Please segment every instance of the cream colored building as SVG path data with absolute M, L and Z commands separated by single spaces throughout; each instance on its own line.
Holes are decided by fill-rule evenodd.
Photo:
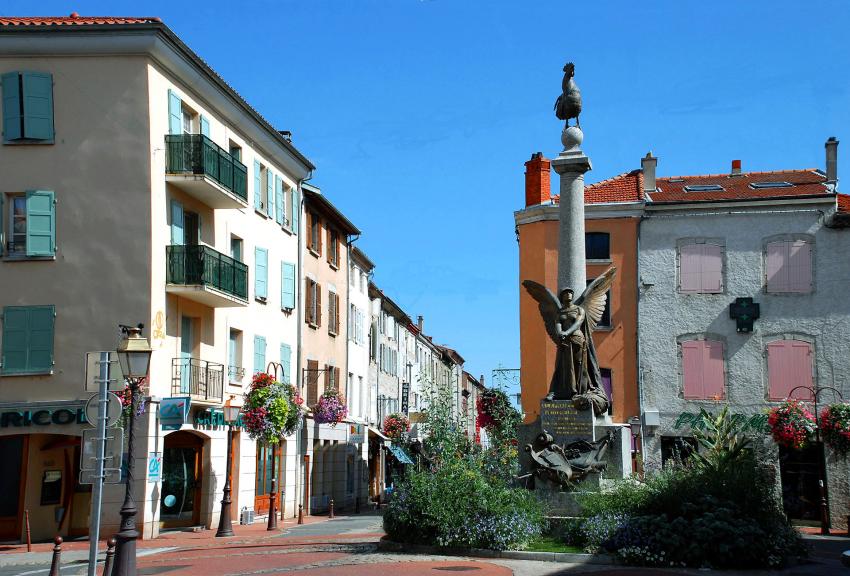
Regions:
M 300 283 L 298 232 L 302 183 L 314 168 L 304 156 L 162 23 L 155 19 L 94 20 L 70 17 L 34 26 L 35 21 L 0 19 L 0 66 L 3 106 L 0 183 L 3 241 L 0 263 L 3 365 L 0 374 L 0 452 L 5 466 L 0 488 L 0 539 L 21 538 L 23 509 L 28 509 L 34 539 L 87 534 L 90 493 L 79 481 L 81 409 L 86 399 L 84 361 L 86 351 L 116 349 L 119 324 L 143 323 L 153 348 L 148 410 L 138 420 L 134 492 L 140 508 L 139 528 L 145 538 L 156 536 L 161 528 L 217 525 L 225 473 L 226 431 L 220 408 L 231 395 L 239 402 L 252 373 L 272 362 L 281 362 L 285 379 L 294 381 L 301 368 L 298 358 Z M 296 495 L 303 493 L 303 469 L 296 465 L 296 442 L 288 438 L 274 456 L 258 449 L 245 432 L 237 432 L 234 451 L 233 516 L 244 508 L 264 510 L 274 461 L 287 516 L 296 514 Z M 107 487 L 101 535 L 117 532 L 123 484 Z M 191 398 L 187 420 L 165 430 L 161 409 L 179 397 Z M 162 481 L 148 477 L 148 453 L 163 454 Z M 345 287 L 346 262 L 341 262 L 341 287 Z M 345 351 L 345 335 L 340 338 L 340 363 Z

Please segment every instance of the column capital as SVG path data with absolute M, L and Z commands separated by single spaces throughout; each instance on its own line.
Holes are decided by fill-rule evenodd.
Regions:
M 552 168 L 560 175 L 571 173 L 583 174 L 588 171 L 592 170 L 592 165 L 590 160 L 580 149 L 575 151 L 563 152 L 556 158 L 551 161 Z

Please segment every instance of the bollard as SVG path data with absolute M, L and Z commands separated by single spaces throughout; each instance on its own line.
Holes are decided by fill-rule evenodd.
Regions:
M 112 568 L 115 551 L 115 547 L 117 542 L 115 537 L 111 537 L 107 542 L 107 548 L 104 565 L 104 568 L 102 576 L 111 576 L 112 572 Z
M 53 551 L 51 567 L 49 572 L 49 576 L 60 576 L 61 549 L 61 545 L 63 540 L 60 536 L 56 536 L 54 540 L 55 545 Z
M 329 518 L 334 518 L 334 502 L 333 498 L 330 499 L 329 508 Z
M 359 496 L 358 496 L 355 501 L 355 514 L 360 514 L 360 500 Z
M 299 525 L 304 523 L 303 514 L 303 504 L 299 504 L 298 507 L 298 517 L 297 524 L 300 524 Z
M 29 510 L 25 508 L 25 518 L 26 534 L 27 552 L 32 552 L 31 534 L 30 529 Z

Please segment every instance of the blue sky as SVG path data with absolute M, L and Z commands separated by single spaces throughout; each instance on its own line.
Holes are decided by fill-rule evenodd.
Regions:
M 537 150 L 551 157 L 558 153 L 560 125 L 552 113 L 565 60 L 574 60 L 584 99 L 585 150 L 595 166 L 587 178 L 590 183 L 639 167 L 639 158 L 649 150 L 659 157 L 659 176 L 727 172 L 732 159 L 742 159 L 744 171 L 824 166 L 823 142 L 833 134 L 843 141 L 850 116 L 850 4 L 841 1 L 657 2 L 609 1 L 604 2 L 444 0 L 348 0 L 163 2 L 2 0 L 0 13 L 7 15 L 157 15 L 279 129 L 292 130 L 294 144 L 318 166 L 313 182 L 365 232 L 358 244 L 377 264 L 375 281 L 413 317 L 425 315 L 426 332 L 463 354 L 470 373 L 491 375 L 493 367 L 519 367 L 518 304 L 518 253 L 512 213 L 523 206 L 524 162 Z

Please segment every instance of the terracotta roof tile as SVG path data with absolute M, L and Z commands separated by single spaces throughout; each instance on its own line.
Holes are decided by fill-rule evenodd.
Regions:
M 844 194 L 837 194 L 837 209 L 839 213 L 847 214 L 850 213 L 850 195 Z
M 54 17 L 24 17 L 0 16 L 0 26 L 71 26 L 104 25 L 147 24 L 162 21 L 157 17 L 125 17 L 103 16 L 81 16 L 73 12 L 70 16 Z
M 590 185 L 585 187 L 585 204 L 593 204 L 627 202 L 637 202 L 643 200 L 643 175 L 641 170 L 634 170 Z M 559 203 L 559 195 L 554 195 L 553 199 L 554 203 Z
M 703 202 L 768 198 L 779 198 L 824 195 L 831 192 L 825 184 L 826 177 L 815 169 L 795 170 L 744 173 L 736 176 L 725 174 L 657 178 L 657 191 L 649 194 L 648 200 L 653 203 L 680 202 Z M 686 190 L 685 187 L 719 185 L 723 190 Z M 766 182 L 787 183 L 791 186 L 758 188 L 757 184 Z

